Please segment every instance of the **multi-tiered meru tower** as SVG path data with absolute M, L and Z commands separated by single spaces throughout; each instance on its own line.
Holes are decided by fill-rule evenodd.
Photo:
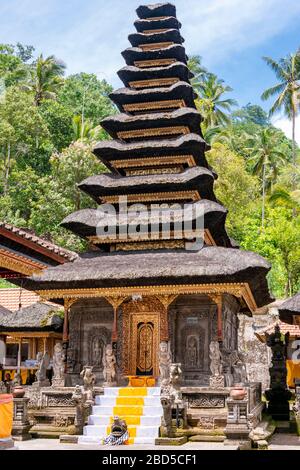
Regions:
M 72 214 L 61 223 L 65 227 L 90 241 L 91 249 L 74 262 L 46 270 L 42 275 L 33 277 L 27 283 L 27 287 L 39 291 L 42 296 L 65 305 L 64 341 L 68 349 L 68 375 L 74 385 L 84 365 L 93 365 L 99 384 L 103 381 L 103 353 L 106 344 L 112 342 L 116 352 L 118 383 L 124 383 L 126 376 L 159 377 L 159 357 L 160 343 L 167 342 L 172 353 L 172 361 L 182 363 L 185 385 L 208 385 L 211 373 L 209 349 L 212 341 L 219 341 L 223 359 L 223 371 L 227 385 L 232 384 L 231 354 L 237 350 L 238 312 L 250 313 L 270 301 L 266 279 L 269 266 L 259 255 L 237 249 L 225 230 L 226 210 L 214 195 L 213 186 L 216 175 L 205 159 L 206 144 L 200 130 L 201 117 L 195 106 L 195 94 L 189 80 L 192 75 L 187 66 L 187 60 L 174 5 L 168 3 L 141 7 L 137 8 L 136 33 L 129 35 L 131 46 L 122 53 L 127 65 L 117 73 L 126 86 L 110 94 L 120 113 L 103 120 L 102 125 L 113 139 L 99 142 L 95 148 L 95 153 L 111 172 L 87 178 L 79 187 L 100 205 L 106 204 L 106 213 L 89 208 Z M 186 223 L 187 230 L 181 230 L 182 218 Z M 129 211 L 125 212 L 125 195 Z M 200 212 L 203 226 L 198 225 Z

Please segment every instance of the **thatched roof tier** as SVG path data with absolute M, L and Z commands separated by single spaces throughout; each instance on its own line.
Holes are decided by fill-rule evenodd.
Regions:
M 147 19 L 137 19 L 134 23 L 134 25 L 137 31 L 141 33 L 147 31 L 166 29 L 180 29 L 182 25 L 181 24 L 176 17 L 163 17 L 165 18 Z
M 142 45 L 157 43 L 167 43 L 182 44 L 184 41 L 178 29 L 170 29 L 160 32 L 153 32 L 148 34 L 137 32 L 138 33 L 133 33 L 128 36 L 129 41 L 133 47 L 139 47 Z
M 122 113 L 105 118 L 101 123 L 102 127 L 114 138 L 125 139 L 129 140 L 138 139 L 146 140 L 155 138 L 157 135 L 163 138 L 168 135 L 171 136 L 181 134 L 195 133 L 202 137 L 200 125 L 202 120 L 200 113 L 195 108 L 181 108 L 172 112 L 157 113 L 153 113 L 138 115 L 130 115 Z
M 0 332 L 27 331 L 62 331 L 63 321 L 62 317 L 59 313 L 59 308 L 52 305 L 41 302 L 39 302 L 19 310 L 17 312 L 4 315 L 0 312 Z
M 157 67 L 141 68 L 133 66 L 125 66 L 117 72 L 119 77 L 126 87 L 139 88 L 154 88 L 157 86 L 155 80 L 156 80 L 163 84 L 163 79 L 169 79 L 175 83 L 176 80 L 188 82 L 190 78 L 193 78 L 193 75 L 185 64 L 181 62 L 175 62 L 170 65 L 163 67 Z M 148 85 L 145 81 L 149 81 Z M 137 84 L 136 82 L 141 82 Z
M 141 194 L 163 192 L 164 193 L 178 191 L 197 191 L 202 199 L 207 199 L 216 200 L 213 191 L 213 187 L 214 177 L 211 171 L 202 167 L 193 167 L 187 169 L 181 173 L 173 173 L 146 175 L 123 177 L 111 173 L 94 176 L 89 177 L 79 184 L 79 188 L 94 198 L 98 202 L 101 197 L 117 195 Z
M 127 48 L 121 53 L 127 65 L 135 65 L 137 66 L 146 61 L 153 61 L 171 59 L 176 62 L 180 62 L 187 63 L 187 58 L 185 49 L 182 45 L 176 44 L 170 46 L 159 49 L 153 50 L 144 50 L 140 48 Z
M 12 313 L 11 311 L 6 308 L 2 305 L 0 305 L 0 319 L 7 315 Z
M 34 276 L 26 281 L 26 288 L 39 290 L 56 289 L 102 288 L 119 287 L 122 295 L 121 287 L 154 285 L 158 286 L 182 284 L 227 283 L 243 282 L 248 283 L 258 307 L 272 301 L 269 295 L 267 282 L 265 277 L 271 266 L 260 256 L 254 253 L 230 248 L 212 247 L 205 247 L 199 251 L 143 252 L 118 254 L 114 253 L 97 255 L 95 251 L 80 257 L 76 262 L 54 268 L 50 268 L 39 276 Z
M 176 7 L 172 4 L 167 2 L 165 3 L 160 3 L 149 5 L 143 5 L 139 6 L 136 10 L 137 16 L 142 19 L 168 16 L 172 16 L 176 17 Z
M 178 156 L 191 156 L 196 165 L 208 168 L 208 164 L 205 157 L 205 151 L 210 149 L 201 136 L 197 134 L 192 133 L 171 139 L 151 140 L 137 142 L 127 143 L 115 140 L 105 141 L 99 141 L 93 150 L 96 156 L 107 166 L 111 169 L 112 167 L 111 162 L 130 159 L 144 159 L 147 167 L 147 159 L 159 158 L 163 161 L 163 157 Z
M 163 220 L 165 223 L 170 222 L 170 229 L 172 233 L 176 228 L 176 224 L 181 224 L 182 220 L 186 224 L 190 224 L 194 230 L 201 225 L 204 228 L 209 230 L 216 244 L 220 246 L 231 246 L 229 238 L 225 230 L 225 223 L 227 211 L 224 207 L 215 202 L 204 199 L 200 201 L 186 205 L 185 210 L 179 207 L 171 211 L 171 216 L 167 209 L 164 213 L 158 209 L 156 210 L 142 212 L 137 216 L 135 211 L 126 213 L 120 212 L 116 217 L 114 213 L 105 213 L 100 210 L 92 209 L 84 209 L 73 213 L 66 217 L 61 224 L 65 228 L 84 238 L 98 236 L 103 231 L 102 239 L 107 239 L 106 228 L 110 227 L 115 233 L 117 237 L 119 233 L 127 233 L 128 225 L 134 225 L 139 224 L 141 236 L 149 233 L 155 229 L 151 226 L 150 215 L 152 220 Z M 183 233 L 182 238 L 185 238 Z
M 183 105 L 187 107 L 195 107 L 194 100 L 197 96 L 193 90 L 192 86 L 186 82 L 180 81 L 169 87 L 162 87 L 138 90 L 127 88 L 121 88 L 116 90 L 109 95 L 112 101 L 117 105 L 121 112 L 123 111 L 127 112 L 138 111 L 138 108 L 130 107 L 134 109 L 129 109 L 130 105 L 139 104 L 142 111 L 147 109 L 156 111 L 154 105 L 158 102 L 159 109 L 169 108 L 183 107 Z M 181 103 L 178 105 L 171 103 L 175 100 Z
M 283 302 L 278 309 L 280 319 L 285 322 L 289 323 L 293 323 L 293 316 L 300 315 L 300 293 L 297 293 L 297 294 Z

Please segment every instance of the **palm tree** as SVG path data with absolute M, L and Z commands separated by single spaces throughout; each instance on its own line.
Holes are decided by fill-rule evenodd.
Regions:
M 232 106 L 236 106 L 237 104 L 236 100 L 228 98 L 223 100 L 222 96 L 224 93 L 231 92 L 232 88 L 224 84 L 224 81 L 220 79 L 214 74 L 208 74 L 199 85 L 198 90 L 198 99 L 196 100 L 196 104 L 203 117 L 203 125 L 204 131 L 212 127 L 229 125 L 230 121 L 230 117 L 226 112 L 230 113 Z
M 91 121 L 86 120 L 82 123 L 82 117 L 78 115 L 74 116 L 72 121 L 73 133 L 73 142 L 79 141 L 83 141 L 88 142 L 97 140 L 101 138 L 102 130 L 101 126 L 94 127 Z
M 292 133 L 293 149 L 292 147 L 293 162 L 294 168 L 296 164 L 296 146 L 295 133 L 296 117 L 299 113 L 300 99 L 300 49 L 296 52 L 298 53 L 290 54 L 284 58 L 282 58 L 277 62 L 273 59 L 269 57 L 263 57 L 263 59 L 271 68 L 274 72 L 279 82 L 272 87 L 264 91 L 261 99 L 266 100 L 273 96 L 277 97 L 269 112 L 270 117 L 279 111 L 283 110 L 285 115 L 292 121 Z M 295 177 L 294 177 L 293 185 L 295 190 Z
M 209 73 L 206 68 L 202 65 L 202 57 L 198 55 L 193 55 L 195 56 L 190 56 L 187 64 L 189 69 L 193 74 L 195 76 L 191 79 L 191 83 L 196 93 L 199 94 L 199 88 L 203 81 L 209 74 Z
M 56 99 L 57 93 L 63 82 L 62 78 L 64 74 L 66 66 L 65 64 L 59 61 L 52 55 L 44 59 L 43 55 L 41 54 L 33 65 L 30 72 L 30 79 L 29 84 L 24 88 L 34 93 L 34 99 L 36 106 L 40 106 L 41 102 L 46 99 Z
M 280 144 L 278 133 L 273 127 L 268 127 L 266 128 L 261 128 L 257 133 L 252 136 L 249 136 L 247 142 L 247 149 L 249 152 L 251 168 L 252 173 L 260 176 L 262 181 L 262 228 L 264 228 L 265 214 L 265 208 L 266 190 L 271 187 L 276 181 L 278 175 L 279 169 L 283 166 L 286 161 L 286 155 L 281 151 L 279 146 Z

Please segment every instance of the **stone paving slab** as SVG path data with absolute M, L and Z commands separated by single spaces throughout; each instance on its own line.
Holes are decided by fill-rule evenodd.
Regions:
M 55 450 L 53 451 L 62 450 L 95 450 L 100 451 L 115 450 L 113 451 L 122 450 L 154 450 L 158 451 L 165 450 L 184 450 L 237 450 L 236 446 L 224 445 L 223 443 L 205 442 L 201 443 L 189 442 L 181 446 L 166 446 L 144 445 L 120 446 L 83 445 L 75 444 L 62 444 L 56 439 L 33 439 L 30 441 L 19 442 L 15 445 L 21 450 Z
M 300 437 L 297 436 L 293 434 L 279 433 L 281 434 L 277 433 L 272 436 L 272 437 L 270 441 L 269 448 L 269 450 L 299 450 L 300 452 Z

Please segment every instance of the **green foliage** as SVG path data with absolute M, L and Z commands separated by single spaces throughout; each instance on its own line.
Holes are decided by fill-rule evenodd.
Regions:
M 72 123 L 73 115 L 72 111 L 61 104 L 55 101 L 48 100 L 44 100 L 39 108 L 39 112 L 43 119 L 48 129 L 50 136 L 51 141 L 55 150 L 60 151 L 68 146 L 72 142 L 73 138 L 73 130 Z
M 103 118 L 116 113 L 116 109 L 113 105 L 109 98 L 109 93 L 112 91 L 112 87 L 104 80 L 99 80 L 96 75 L 92 74 L 81 73 L 79 74 L 69 76 L 65 81 L 63 86 L 58 95 L 58 101 L 70 109 L 72 109 L 74 115 L 84 116 L 84 120 L 88 119 L 92 124 L 93 126 L 97 126 Z
M 260 126 L 270 126 L 270 121 L 267 114 L 260 106 L 249 103 L 247 105 L 236 111 L 232 112 L 232 119 L 236 122 L 240 122 L 248 124 L 253 123 Z

